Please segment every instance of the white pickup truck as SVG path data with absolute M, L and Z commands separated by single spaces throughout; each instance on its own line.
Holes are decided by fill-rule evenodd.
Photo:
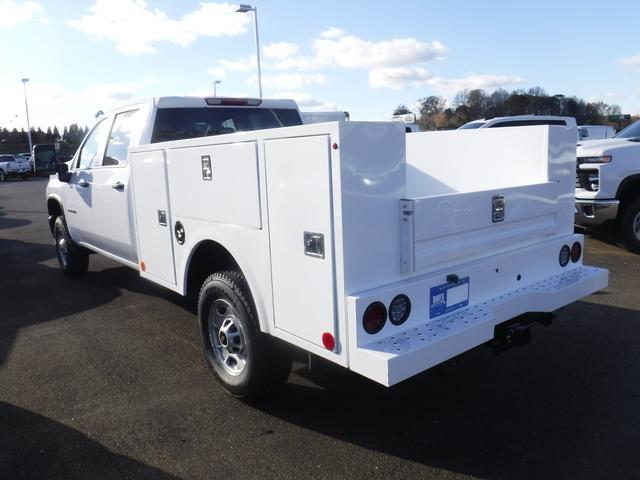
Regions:
M 11 155 L 5 154 L 0 156 L 0 182 L 4 182 L 11 177 L 19 177 L 24 180 L 30 177 L 31 171 L 30 160 L 20 155 Z
M 252 398 L 288 375 L 291 363 L 282 341 L 339 364 L 388 387 L 486 342 L 505 344 L 524 342 L 530 335 L 531 312 L 551 312 L 607 286 L 608 271 L 582 265 L 583 236 L 573 233 L 575 148 L 576 128 L 540 126 L 405 134 L 403 125 L 390 122 L 337 122 L 303 125 L 292 101 L 162 98 L 126 107 L 101 117 L 71 161 L 50 178 L 46 202 L 60 266 L 68 276 L 87 272 L 89 252 L 98 252 L 139 271 L 142 277 L 181 294 L 198 291 L 198 321 L 205 358 L 222 386 L 235 397 Z
M 618 237 L 632 252 L 640 253 L 640 120 L 620 131 L 614 138 L 579 143 L 577 149 L 576 196 L 576 224 L 582 227 L 593 227 L 613 222 Z

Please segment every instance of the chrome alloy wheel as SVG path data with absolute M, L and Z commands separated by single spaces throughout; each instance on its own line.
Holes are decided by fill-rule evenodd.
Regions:
M 244 333 L 241 325 L 237 318 L 236 312 L 232 305 L 227 301 L 223 299 L 216 299 L 209 312 L 208 325 L 210 342 L 216 357 L 219 362 L 228 373 L 235 376 L 240 375 L 245 369 L 247 362 Z
M 56 233 L 56 250 L 59 261 L 63 269 L 67 267 L 68 261 L 68 247 L 64 235 L 59 229 Z

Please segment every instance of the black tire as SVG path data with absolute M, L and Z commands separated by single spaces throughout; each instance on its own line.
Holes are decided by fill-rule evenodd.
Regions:
M 69 277 L 77 277 L 85 275 L 88 269 L 89 259 L 88 252 L 84 249 L 75 244 L 70 236 L 64 219 L 61 215 L 55 219 L 53 232 L 55 243 L 56 252 L 60 267 L 64 274 Z
M 631 252 L 640 254 L 640 199 L 635 199 L 630 204 L 625 207 L 623 214 L 620 220 L 619 229 L 620 229 L 619 233 L 622 242 Z
M 29 177 L 29 175 L 27 174 L 23 174 L 25 175 L 21 175 L 21 177 L 23 181 L 28 179 Z
M 7 176 L 4 170 L 0 169 L 0 182 L 6 182 L 7 180 Z
M 271 338 L 261 333 L 248 286 L 242 274 L 235 271 L 226 271 L 213 274 L 206 278 L 200 291 L 198 303 L 198 322 L 205 359 L 221 386 L 234 397 L 249 401 L 258 399 L 270 388 L 287 378 L 291 368 L 291 358 L 283 348 L 278 348 Z

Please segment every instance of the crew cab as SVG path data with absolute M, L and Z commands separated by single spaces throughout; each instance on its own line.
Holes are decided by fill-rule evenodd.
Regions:
M 10 177 L 19 177 L 26 180 L 30 175 L 31 172 L 29 159 L 25 159 L 19 155 L 11 155 L 5 154 L 0 156 L 0 182 L 4 182 Z
M 552 312 L 607 285 L 609 272 L 582 264 L 583 236 L 573 232 L 573 172 L 575 168 L 575 127 L 541 126 L 405 134 L 404 126 L 394 122 L 331 122 L 303 125 L 294 101 L 162 98 L 122 108 L 98 120 L 71 161 L 50 178 L 46 202 L 60 267 L 68 277 L 86 273 L 91 252 L 101 253 L 138 271 L 141 277 L 183 295 L 194 294 L 198 299 L 198 323 L 205 359 L 223 388 L 238 398 L 254 398 L 289 375 L 292 360 L 285 345 L 292 345 L 340 365 L 388 387 L 486 342 L 507 346 L 529 340 L 533 312 L 542 312 L 546 322 Z
M 576 192 L 576 216 L 575 221 L 578 226 L 590 228 L 612 223 L 619 239 L 633 252 L 640 253 L 640 120 L 620 131 L 614 138 L 579 143 L 577 149 Z

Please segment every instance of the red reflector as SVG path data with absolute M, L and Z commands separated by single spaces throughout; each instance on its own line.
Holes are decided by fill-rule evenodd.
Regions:
M 387 310 L 384 304 L 380 302 L 374 302 L 368 306 L 363 315 L 363 326 L 366 332 L 370 334 L 374 334 L 380 331 L 383 327 L 386 321 L 387 315 Z
M 334 336 L 330 333 L 325 331 L 322 335 L 322 342 L 324 347 L 328 350 L 329 350 L 333 351 L 335 347 L 335 341 Z
M 337 143 L 333 143 L 332 147 L 335 151 L 336 150 L 338 149 L 338 145 Z
M 206 103 L 209 105 L 236 106 L 258 106 L 262 104 L 262 100 L 258 99 L 242 98 L 235 98 L 213 97 L 205 98 Z
M 582 253 L 582 245 L 578 242 L 574 242 L 571 248 L 571 260 L 574 264 L 580 260 Z
M 146 265 L 144 261 L 140 261 L 140 267 L 143 272 L 147 271 L 146 270 Z

